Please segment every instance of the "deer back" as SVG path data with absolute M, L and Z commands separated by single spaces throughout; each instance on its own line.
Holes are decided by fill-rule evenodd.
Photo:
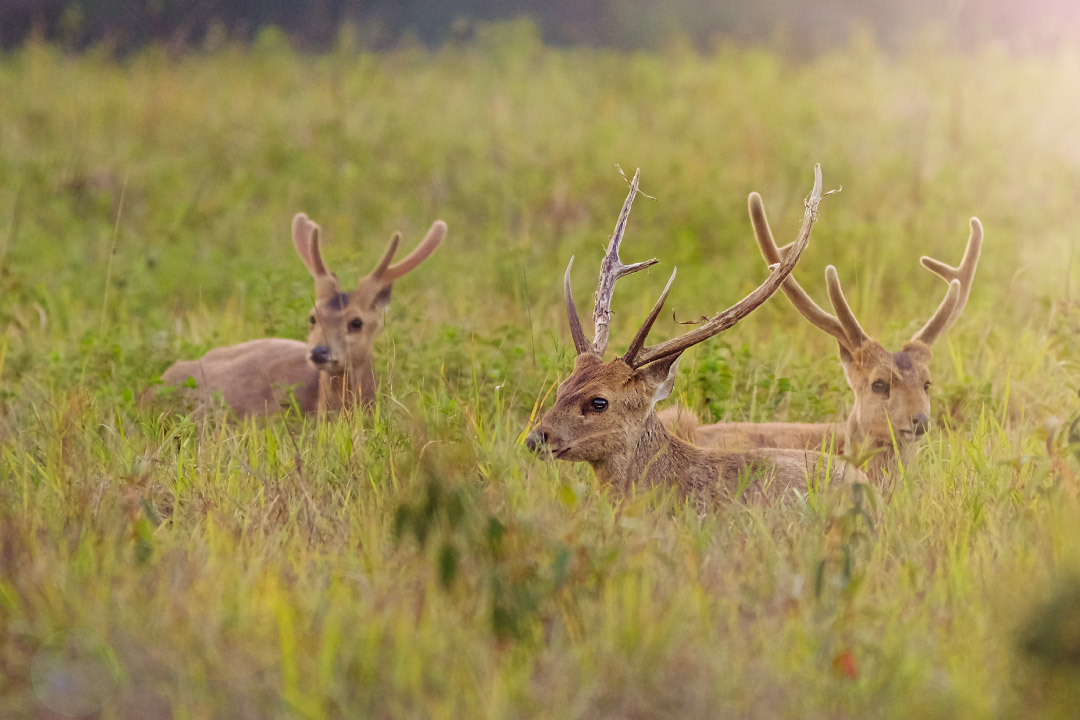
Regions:
M 651 312 L 623 355 L 605 363 L 602 358 L 607 345 L 611 298 L 617 278 L 651 265 L 656 260 L 626 265 L 619 260 L 619 248 L 640 175 L 635 175 L 601 267 L 594 309 L 595 334 L 590 344 L 579 321 L 569 283 L 569 266 L 563 283 L 571 334 L 578 353 L 572 374 L 558 387 L 555 403 L 528 435 L 527 446 L 551 459 L 590 462 L 599 480 L 619 488 L 673 484 L 686 494 L 705 499 L 734 496 L 748 485 L 758 488 L 805 486 L 817 467 L 839 480 L 848 475 L 848 468 L 817 453 L 786 450 L 735 453 L 697 447 L 670 435 L 655 412 L 655 404 L 670 394 L 675 378 L 678 358 L 685 349 L 729 329 L 778 290 L 806 247 L 821 197 L 821 168 L 815 168 L 815 185 L 806 206 L 803 225 L 791 252 L 772 266 L 770 278 L 745 298 L 682 336 L 649 347 L 645 345 L 650 330 L 660 312 L 675 277 L 674 273 Z
M 193 402 L 197 410 L 209 409 L 217 396 L 240 417 L 272 414 L 294 405 L 303 413 L 315 412 L 317 406 L 320 374 L 308 360 L 307 346 L 300 341 L 271 338 L 250 341 L 236 345 L 212 349 L 199 359 L 174 363 L 161 376 L 165 384 L 177 387 L 182 396 Z
M 983 230 L 978 218 L 971 218 L 969 239 L 960 265 L 956 268 L 924 255 L 920 263 L 947 282 L 949 287 L 938 309 L 918 332 L 897 352 L 891 352 L 862 329 L 845 298 L 835 267 L 827 266 L 825 275 L 828 293 L 835 315 L 818 306 L 791 275 L 786 279 L 782 290 L 807 321 L 837 339 L 845 377 L 854 396 L 852 411 L 842 429 L 838 448 L 859 446 L 888 453 L 897 447 L 907 456 L 930 427 L 931 345 L 951 327 L 961 314 L 969 297 L 982 246 Z M 837 428 L 833 423 L 721 423 L 689 427 L 685 425 L 678 431 L 700 444 L 712 447 L 780 447 L 797 448 L 829 446 Z M 766 264 L 776 263 L 789 250 L 776 245 L 759 195 L 750 194 L 749 210 L 755 236 Z M 678 427 L 679 410 L 669 409 L 664 417 L 669 427 Z

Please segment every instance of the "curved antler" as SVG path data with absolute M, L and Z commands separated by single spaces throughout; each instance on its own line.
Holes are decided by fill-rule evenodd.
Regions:
M 329 274 L 321 256 L 318 239 L 320 229 L 318 225 L 309 219 L 305 213 L 301 212 L 295 215 L 292 222 L 292 237 L 296 250 L 311 274 L 315 277 Z
M 371 272 L 370 276 L 381 279 L 388 269 L 399 246 L 402 235 L 397 231 L 392 234 L 383 256 Z
M 292 224 L 292 235 L 295 248 L 314 279 L 317 298 L 324 298 L 336 294 L 339 290 L 339 284 L 337 278 L 329 272 L 321 256 L 319 241 L 320 229 L 318 225 L 309 219 L 305 213 L 301 212 L 294 216 Z
M 952 267 L 943 262 L 927 256 L 920 257 L 921 264 L 929 270 L 943 278 L 950 286 L 948 293 L 952 293 L 952 283 L 959 283 L 960 287 L 957 301 L 951 311 L 944 300 L 935 313 L 923 328 L 912 339 L 930 345 L 953 325 L 965 307 L 970 294 L 981 251 L 983 239 L 983 228 L 977 217 L 972 217 L 970 221 L 970 234 L 961 263 L 958 267 Z M 947 313 L 943 319 L 938 317 L 943 313 Z
M 443 240 L 447 232 L 447 224 L 441 220 L 437 220 L 433 224 L 425 237 L 415 249 L 404 259 L 393 265 L 389 264 L 397 250 L 401 237 L 400 233 L 395 232 L 390 241 L 382 259 L 370 275 L 388 284 L 414 269 L 431 255 Z
M 835 266 L 829 264 L 825 270 L 827 290 L 830 301 L 837 315 L 838 322 L 848 339 L 849 350 L 859 347 L 870 338 L 861 327 L 850 308 L 843 293 Z
M 779 262 L 773 265 L 771 274 L 761 285 L 733 306 L 721 312 L 693 331 L 651 347 L 641 347 L 667 295 L 667 287 L 646 322 L 635 338 L 623 359 L 629 366 L 636 369 L 653 362 L 679 354 L 692 346 L 721 333 L 734 325 L 764 302 L 783 285 L 808 245 L 811 232 L 822 197 L 822 182 L 820 165 L 815 165 L 815 181 L 811 192 L 806 201 L 803 221 L 797 239 Z
M 831 335 L 849 352 L 854 350 L 838 318 L 821 308 L 798 283 L 791 274 L 784 282 L 781 289 L 800 314 L 813 325 Z M 790 249 L 790 245 L 780 248 L 776 244 L 768 222 L 761 196 L 753 191 L 748 199 L 749 213 L 755 236 L 759 249 L 767 264 L 771 266 L 779 263 L 786 252 Z
M 564 276 L 564 295 L 566 303 L 568 316 L 568 320 L 576 351 L 578 355 L 591 351 L 591 347 L 584 334 L 576 309 L 572 294 L 570 275 L 574 259 L 572 255 Z
M 954 279 L 949 282 L 949 288 L 945 297 L 934 314 L 922 328 L 912 336 L 911 342 L 921 342 L 928 346 L 933 344 L 938 337 L 948 329 L 957 315 L 961 299 L 962 289 L 960 280 Z

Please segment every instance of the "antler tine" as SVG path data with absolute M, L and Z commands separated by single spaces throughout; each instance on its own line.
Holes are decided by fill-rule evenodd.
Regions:
M 664 289 L 647 318 L 631 342 L 626 352 L 623 357 L 624 362 L 628 364 L 632 364 L 636 355 L 640 352 L 643 347 L 648 335 L 664 304 L 677 273 L 677 268 L 674 268 L 672 273 Z
M 308 252 L 308 242 L 306 230 L 306 225 L 309 220 L 305 213 L 301 212 L 295 215 L 292 221 L 291 227 L 294 246 L 300 256 L 303 263 L 310 271 L 311 263 L 310 256 Z
M 623 205 L 601 266 L 596 293 L 594 299 L 594 337 L 592 345 L 593 352 L 602 357 L 608 346 L 612 296 L 615 284 L 619 278 L 651 266 L 659 261 L 655 258 L 642 262 L 624 265 L 619 256 L 619 250 L 633 201 L 638 192 L 640 172 L 639 167 L 631 180 L 629 192 Z
M 770 276 L 757 288 L 733 306 L 721 312 L 695 330 L 657 345 L 642 349 L 633 357 L 624 359 L 631 367 L 637 368 L 665 358 L 680 354 L 688 348 L 714 336 L 733 326 L 760 305 L 779 289 L 788 277 L 808 245 L 811 232 L 822 197 L 822 182 L 820 165 L 815 165 L 815 181 L 812 191 L 806 201 L 804 217 L 796 242 L 778 264 L 774 265 Z
M 301 212 L 295 215 L 292 222 L 292 233 L 294 245 L 303 262 L 313 276 L 318 277 L 328 275 L 328 271 L 322 259 L 319 247 L 319 226 L 308 218 L 305 213 Z
M 827 312 L 816 303 L 801 286 L 791 274 L 784 282 L 781 289 L 795 308 L 813 325 L 831 335 L 849 352 L 853 350 L 845 333 L 837 317 Z M 780 263 L 786 252 L 790 251 L 791 245 L 777 248 L 765 211 L 761 196 L 756 192 L 751 192 L 748 201 L 750 218 L 759 249 L 767 264 L 771 266 Z
M 939 336 L 949 328 L 961 308 L 963 289 L 959 279 L 952 279 L 949 284 L 949 289 L 944 299 L 932 317 L 927 322 L 925 326 L 912 337 L 912 342 L 921 342 L 928 346 L 933 344 Z
M 826 284 L 829 297 L 837 316 L 839 323 L 848 339 L 848 349 L 857 348 L 870 338 L 861 327 L 850 308 L 845 298 L 835 266 L 829 264 L 825 270 Z
M 391 282 L 411 271 L 429 257 L 442 242 L 447 232 L 447 224 L 441 220 L 436 220 L 421 243 L 407 256 L 399 262 L 385 269 L 381 276 L 387 282 Z M 387 263 L 392 257 L 392 251 L 386 259 Z
M 981 223 L 977 217 L 972 217 L 970 221 L 970 234 L 961 263 L 958 267 L 952 267 L 941 261 L 927 256 L 921 256 L 920 263 L 929 270 L 943 278 L 946 282 L 950 283 L 954 280 L 958 280 L 962 286 L 958 304 L 948 322 L 942 329 L 942 333 L 948 329 L 957 319 L 965 307 L 970 294 L 981 251 L 983 239 L 983 229 Z
M 567 309 L 569 325 L 577 354 L 582 354 L 591 351 L 591 347 L 584 334 L 573 298 L 571 286 L 570 275 L 574 260 L 572 255 L 564 276 L 564 293 Z
M 394 232 L 389 242 L 382 258 L 370 274 L 373 277 L 382 279 L 386 274 L 393 258 L 397 251 L 402 236 L 400 232 Z

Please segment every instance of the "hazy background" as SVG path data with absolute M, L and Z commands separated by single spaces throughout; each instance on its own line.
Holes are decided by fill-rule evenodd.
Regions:
M 725 0 L 666 0 L 439 0 L 213 0 L 0 0 L 0 44 L 12 47 L 33 34 L 74 49 L 101 44 L 123 54 L 155 41 L 178 47 L 213 47 L 225 41 L 248 42 L 269 25 L 284 29 L 298 49 L 313 50 L 331 46 L 346 23 L 369 48 L 386 48 L 411 38 L 431 45 L 469 38 L 480 21 L 532 17 L 546 43 L 558 45 L 592 45 L 651 50 L 680 38 L 704 50 L 724 41 L 766 43 L 799 53 L 816 53 L 846 42 L 854 32 L 870 32 L 886 47 L 899 47 L 929 33 L 967 47 L 992 38 L 1027 49 L 1051 48 L 1078 36 L 1080 4 L 1066 0 L 1015 1 L 1011 0 L 909 0 L 905 2 L 846 0 Z

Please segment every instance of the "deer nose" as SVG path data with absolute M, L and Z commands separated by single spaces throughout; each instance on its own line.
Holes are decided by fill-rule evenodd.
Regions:
M 912 418 L 913 429 L 916 436 L 923 436 L 929 429 L 930 425 L 930 421 L 927 415 L 920 413 Z
M 330 359 L 330 350 L 326 347 L 322 345 L 312 348 L 310 355 L 311 361 L 317 364 L 322 364 L 328 362 Z
M 535 453 L 540 452 L 546 443 L 547 439 L 547 434 L 534 429 L 527 437 L 525 443 L 529 450 Z

